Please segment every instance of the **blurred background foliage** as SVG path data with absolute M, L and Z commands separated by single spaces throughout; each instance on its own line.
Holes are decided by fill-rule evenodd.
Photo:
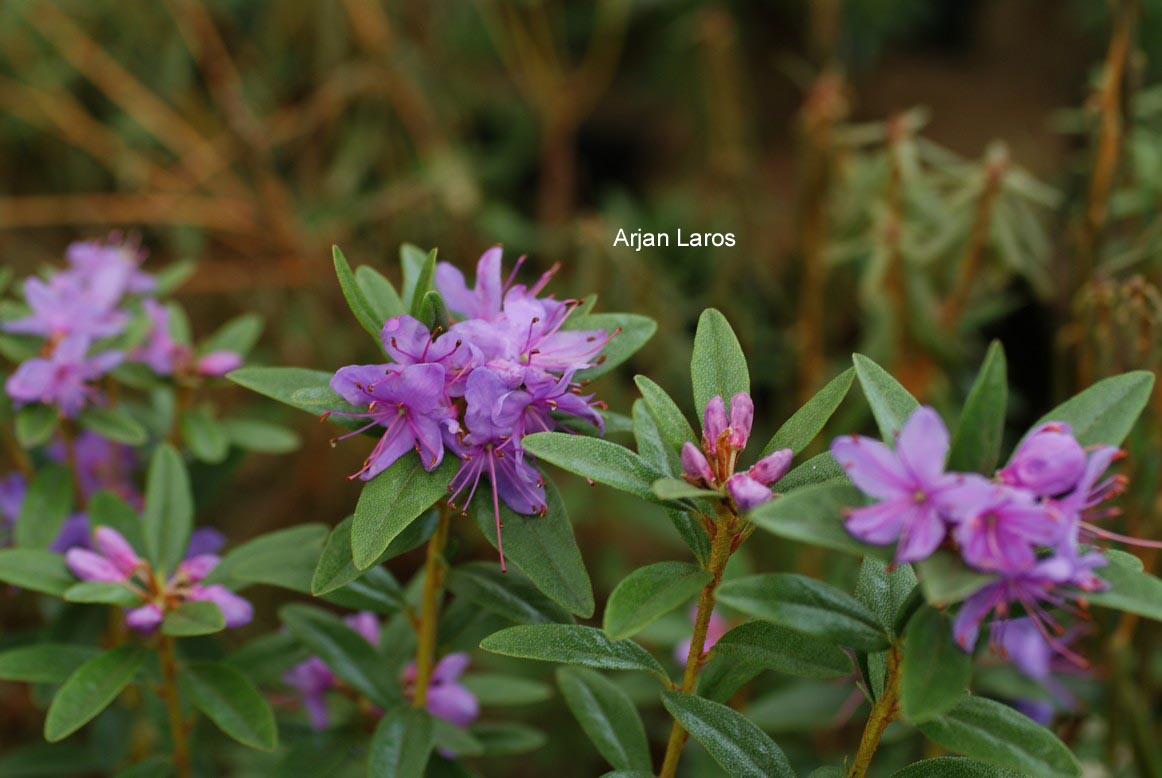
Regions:
M 629 413 L 633 372 L 647 373 L 677 397 L 687 397 L 692 327 L 706 305 L 724 310 L 750 354 L 761 438 L 861 349 L 891 368 L 916 395 L 943 408 L 960 402 L 990 337 L 1006 344 L 1016 396 L 1012 430 L 1021 430 L 1056 398 L 1112 372 L 1160 365 L 1162 222 L 1162 104 L 1159 0 L 1025 0 L 594 0 L 349 0 L 335 1 L 172 0 L 134 4 L 72 0 L 6 0 L 0 4 L 0 258 L 20 274 L 57 260 L 68 241 L 118 230 L 140 232 L 154 268 L 182 258 L 197 261 L 182 298 L 205 329 L 243 310 L 263 313 L 269 326 L 255 361 L 331 369 L 375 354 L 343 304 L 331 267 L 329 245 L 393 275 L 400 242 L 439 247 L 440 257 L 467 267 L 493 242 L 530 257 L 529 277 L 559 261 L 558 295 L 600 293 L 599 307 L 653 315 L 660 331 L 630 366 L 594 386 L 614 410 Z M 201 493 L 202 513 L 237 539 L 302 521 L 335 521 L 349 513 L 359 490 L 344 479 L 364 456 L 357 444 L 329 449 L 326 428 L 297 417 L 306 443 L 298 456 L 246 460 L 229 492 Z M 601 602 L 611 583 L 641 564 L 684 554 L 664 514 L 567 480 L 567 496 Z M 748 710 L 771 733 L 826 732 L 779 741 L 803 764 L 817 764 L 857 734 L 859 698 L 840 688 L 770 677 Z M 1104 730 L 1066 732 L 1081 756 L 1122 766 L 1150 743 L 1157 631 L 1122 622 L 1115 633 L 1142 695 L 1128 701 L 1086 697 L 1095 706 L 1113 705 Z M 594 775 L 598 756 L 575 736 L 562 706 L 543 702 L 529 713 L 550 732 L 550 749 L 494 767 L 515 775 Z M 1136 485 L 1125 520 L 1135 534 L 1158 536 L 1161 398 L 1131 443 Z M 738 565 L 826 573 L 853 586 L 855 567 L 821 554 L 770 540 L 749 544 Z M 675 233 L 734 232 L 736 247 L 629 249 L 611 245 L 619 228 Z M 853 398 L 834 428 L 852 430 L 868 424 L 861 401 Z M 662 646 L 689 631 L 681 621 L 659 623 L 650 638 Z M 1145 713 L 1145 724 L 1119 728 L 1118 704 Z M 271 415 L 283 412 L 240 392 L 229 400 Z M 899 740 L 900 757 L 917 757 L 913 738 Z

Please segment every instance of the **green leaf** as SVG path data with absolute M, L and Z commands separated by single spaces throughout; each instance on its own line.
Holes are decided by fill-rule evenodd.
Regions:
M 402 302 L 405 308 L 412 316 L 416 317 L 424 297 L 432 288 L 437 257 L 437 250 L 433 249 L 429 252 L 424 252 L 413 244 L 401 244 L 400 255 L 403 273 Z
M 1149 400 L 1155 381 L 1153 373 L 1146 371 L 1134 371 L 1104 379 L 1096 383 L 1045 414 L 1037 424 L 1055 421 L 1069 423 L 1077 440 L 1084 446 L 1100 445 L 1121 445 Z
M 461 678 L 459 682 L 473 694 L 482 706 L 511 706 L 535 704 L 551 699 L 552 691 L 548 685 L 535 680 L 518 676 L 474 672 Z
M 68 569 L 63 556 L 46 550 L 34 549 L 0 549 L 0 581 L 19 587 L 60 597 L 78 581 Z
M 204 355 L 218 351 L 230 351 L 244 357 L 257 343 L 261 335 L 264 325 L 262 317 L 253 313 L 247 313 L 236 317 L 228 321 L 202 342 L 199 348 L 199 353 Z
M 97 655 L 98 650 L 90 646 L 55 643 L 37 643 L 32 645 L 9 649 L 0 653 L 0 680 L 33 683 L 50 683 L 54 684 L 63 682 L 85 662 Z
M 901 610 L 909 607 L 911 598 L 917 587 L 917 579 L 911 566 L 907 564 L 891 567 L 885 561 L 869 557 L 865 557 L 861 564 L 855 591 L 855 597 L 875 614 L 879 622 L 888 632 L 889 636 L 896 637 L 896 624 L 901 614 Z
M 931 556 L 914 564 L 921 589 L 927 602 L 937 606 L 944 606 L 960 602 L 994 580 L 995 576 L 979 572 L 968 567 L 958 555 L 945 550 L 938 550 Z
M 829 451 L 825 451 L 807 460 L 794 468 L 771 488 L 777 493 L 788 493 L 810 486 L 826 484 L 830 485 L 843 484 L 851 484 L 846 473 Z
M 247 677 L 228 664 L 209 662 L 195 662 L 186 666 L 181 675 L 193 704 L 227 735 L 243 744 L 260 750 L 271 751 L 277 747 L 277 730 L 273 712 L 265 697 Z
M 81 427 L 116 442 L 134 446 L 141 446 L 147 441 L 148 433 L 144 427 L 125 411 L 114 408 L 89 408 L 80 414 L 77 420 Z
M 1162 580 L 1141 570 L 1141 561 L 1129 554 L 1117 554 L 1106 551 L 1110 564 L 1097 570 L 1098 575 L 1110 584 L 1109 589 L 1085 593 L 1086 600 L 1091 604 L 1137 614 L 1158 621 L 1162 621 Z
M 903 386 L 872 360 L 860 354 L 854 354 L 853 359 L 855 371 L 884 440 L 891 442 L 905 422 L 919 406 L 918 402 Z
M 660 499 L 678 501 L 678 500 L 704 498 L 713 499 L 721 499 L 722 495 L 719 492 L 695 486 L 680 478 L 663 478 L 653 482 L 653 493 Z
M 180 421 L 181 439 L 195 459 L 211 464 L 219 464 L 225 460 L 229 452 L 230 441 L 226 430 L 214 416 L 204 407 L 190 409 L 183 413 Z
M 733 778 L 774 778 L 779 775 L 793 778 L 794 773 L 781 749 L 761 730 L 740 713 L 724 705 L 676 690 L 662 693 L 663 704 L 681 726 L 706 749 L 719 765 Z
M 144 548 L 143 532 L 141 519 L 136 510 L 117 495 L 104 489 L 94 493 L 90 499 L 87 508 L 90 526 L 93 530 L 102 525 L 115 530 L 124 537 L 134 549 Z
M 954 642 L 951 619 L 931 606 L 923 606 L 908 621 L 904 634 L 900 697 L 903 713 L 913 723 L 918 723 L 943 714 L 953 708 L 966 693 L 972 669 L 972 657 Z
M 999 460 L 1005 422 L 1007 399 L 1007 372 L 1004 352 L 1000 343 L 994 341 L 990 347 L 974 384 L 969 393 L 952 439 L 947 470 L 976 472 L 991 475 Z
M 44 730 L 45 739 L 50 742 L 60 741 L 77 730 L 107 707 L 132 680 L 148 655 L 146 648 L 139 644 L 127 644 L 104 653 L 84 663 L 71 674 L 54 697 L 47 712 Z
M 586 734 L 604 758 L 617 769 L 650 771 L 652 767 L 649 748 L 642 722 L 631 699 L 615 684 L 596 672 L 581 668 L 562 667 L 557 670 L 556 677 L 567 705 Z
M 422 778 L 434 743 L 434 728 L 431 716 L 425 711 L 406 706 L 400 706 L 388 711 L 380 720 L 369 743 L 368 775 L 377 778 Z
M 432 717 L 434 745 L 441 753 L 446 752 L 460 758 L 484 755 L 485 747 L 469 731 L 443 719 Z
M 852 672 L 852 662 L 845 651 L 833 644 L 775 624 L 757 621 L 746 623 L 732 629 L 720 638 L 712 649 L 715 656 L 724 658 L 730 662 L 744 664 L 804 678 L 827 679 L 845 676 Z
M 193 520 L 193 500 L 187 470 L 178 452 L 168 444 L 163 444 L 155 450 L 148 470 L 143 519 L 143 533 L 146 557 L 165 572 L 172 572 L 185 555 Z
M 230 444 L 244 450 L 269 454 L 284 454 L 297 450 L 300 445 L 300 438 L 294 431 L 279 425 L 257 420 L 239 418 L 235 419 L 222 419 L 220 423 L 225 432 Z
M 609 597 L 604 614 L 603 630 L 614 640 L 630 637 L 669 612 L 679 607 L 697 595 L 713 577 L 712 573 L 695 564 L 680 562 L 660 562 L 633 571 L 617 585 Z
M 389 668 L 380 653 L 358 633 L 353 630 L 332 614 L 312 606 L 293 604 L 282 607 L 279 612 L 282 623 L 315 655 L 322 659 L 334 673 L 351 687 L 382 707 L 387 708 L 400 700 L 400 692 L 388 674 Z
M 574 535 L 563 499 L 550 481 L 545 486 L 547 508 L 545 516 L 516 514 L 501 500 L 499 506 L 505 557 L 524 573 L 539 590 L 571 613 L 586 618 L 593 614 L 595 607 L 591 582 Z M 475 522 L 488 542 L 496 548 L 496 520 L 490 494 L 477 494 L 472 511 Z
M 25 405 L 16 412 L 15 432 L 18 443 L 24 448 L 29 449 L 42 445 L 49 441 L 56 430 L 59 420 L 59 413 L 51 406 L 40 404 Z
M 66 467 L 51 465 L 40 470 L 33 476 L 21 505 L 15 528 L 16 544 L 24 548 L 35 549 L 47 548 L 57 537 L 62 525 L 73 506 L 74 489 L 72 475 Z
M 295 367 L 242 367 L 225 376 L 234 383 L 290 406 L 317 415 L 328 409 L 339 409 L 347 405 L 329 386 L 334 373 Z
M 663 440 L 653 417 L 642 400 L 635 400 L 632 406 L 632 430 L 638 455 L 648 466 L 660 472 L 667 473 L 679 473 L 680 467 L 678 452 Z
M 719 602 L 749 615 L 862 651 L 877 651 L 886 648 L 889 642 L 884 629 L 873 614 L 855 598 L 822 582 L 798 574 L 777 573 L 748 576 L 723 583 L 718 594 Z
M 378 341 L 380 337 L 384 321 L 378 319 L 375 310 L 366 297 L 341 249 L 337 245 L 332 247 L 334 268 L 344 297 L 350 309 L 364 329 Z
M 645 316 L 627 313 L 601 313 L 570 316 L 564 328 L 571 331 L 584 330 L 602 330 L 608 335 L 617 332 L 605 346 L 601 353 L 602 360 L 599 364 L 576 372 L 575 379 L 582 381 L 592 380 L 611 371 L 625 362 L 644 345 L 655 334 L 657 326 L 654 320 Z
M 125 607 L 133 607 L 142 604 L 141 596 L 134 592 L 125 585 L 120 583 L 89 581 L 75 584 L 64 593 L 64 599 L 69 602 L 110 604 Z
M 918 725 L 920 730 L 932 741 L 949 750 L 995 766 L 1013 770 L 1024 776 L 1043 776 L 1047 778 L 1063 778 L 1082 775 L 1080 764 L 1068 748 L 1049 731 L 1009 706 L 983 697 L 967 696 L 953 709 L 944 715 Z
M 542 432 L 526 436 L 522 441 L 522 446 L 527 453 L 592 481 L 616 488 L 648 501 L 657 502 L 652 484 L 664 475 L 650 467 L 636 454 L 623 446 L 598 438 L 580 436 L 561 432 Z
M 970 759 L 962 757 L 939 757 L 916 762 L 892 774 L 892 778 L 1020 778 L 1020 774 Z
M 823 428 L 847 395 L 855 376 L 854 369 L 849 368 L 833 379 L 791 416 L 779 429 L 764 448 L 761 455 L 765 456 L 777 450 L 789 448 L 797 455 L 805 449 Z
M 587 626 L 555 624 L 518 625 L 491 634 L 481 642 L 480 647 L 493 653 L 539 661 L 556 662 L 604 670 L 637 670 L 653 674 L 665 683 L 669 682 L 665 672 L 655 658 L 639 645 L 629 640 L 613 641 L 601 630 Z
M 392 283 L 383 274 L 366 265 L 355 268 L 355 275 L 357 283 L 375 320 L 385 322 L 390 319 L 408 312 Z
M 655 422 L 662 439 L 670 448 L 675 456 L 685 442 L 697 442 L 698 438 L 684 415 L 676 403 L 661 387 L 645 376 L 639 374 L 634 379 L 644 402 Z
M 237 547 L 225 555 L 206 579 L 207 583 L 228 581 L 237 585 L 256 584 L 268 584 L 310 594 L 310 584 L 329 531 L 326 525 L 315 523 L 295 526 L 264 534 Z
M 873 546 L 857 539 L 848 533 L 844 525 L 843 510 L 863 503 L 862 493 L 849 484 L 822 484 L 803 487 L 757 507 L 747 516 L 755 525 L 777 536 L 856 555 L 887 559 L 892 559 L 893 551 L 892 546 Z
M 538 730 L 521 724 L 504 722 L 499 723 L 481 722 L 471 727 L 470 732 L 482 746 L 484 756 L 508 756 L 526 753 L 541 748 L 547 741 L 545 734 Z
M 449 456 L 432 472 L 426 471 L 420 457 L 409 453 L 398 460 L 387 469 L 365 484 L 358 500 L 351 529 L 352 558 L 357 569 L 365 569 L 374 564 L 394 539 L 431 506 L 447 494 L 447 488 L 458 467 L 458 459 Z
M 346 586 L 371 570 L 376 569 L 374 565 L 362 571 L 354 565 L 350 536 L 353 517 L 349 516 L 337 525 L 328 537 L 311 582 L 311 593 L 317 596 L 324 595 Z M 433 510 L 424 514 L 394 539 L 376 561 L 376 565 L 407 552 L 427 541 L 435 527 L 438 519 L 437 512 Z
M 696 332 L 691 363 L 691 374 L 696 412 L 700 418 L 709 402 L 714 396 L 721 396 L 728 409 L 731 400 L 736 393 L 750 391 L 750 380 L 746 360 L 738 340 L 724 315 L 716 309 L 707 309 L 701 314 Z
M 570 613 L 543 594 L 524 576 L 513 572 L 503 573 L 495 562 L 470 562 L 450 570 L 447 577 L 447 587 L 458 596 L 501 616 L 521 624 L 573 622 Z
M 415 318 L 430 329 L 441 327 L 446 329 L 450 322 L 450 314 L 445 303 L 437 291 L 431 290 L 425 293 L 415 314 Z
M 225 619 L 221 610 L 217 604 L 211 601 L 192 600 L 181 603 L 178 607 L 167 613 L 162 623 L 161 630 L 163 634 L 178 637 L 185 637 L 211 634 L 224 630 L 226 626 Z

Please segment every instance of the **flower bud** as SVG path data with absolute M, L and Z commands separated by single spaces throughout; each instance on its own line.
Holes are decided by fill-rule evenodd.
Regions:
M 726 485 L 730 496 L 739 510 L 747 511 L 773 499 L 773 494 L 769 488 L 745 473 L 737 473 L 729 478 Z
M 197 586 L 190 590 L 189 599 L 214 602 L 221 610 L 228 628 L 235 628 L 249 623 L 253 616 L 253 607 L 250 602 L 219 584 L 207 586 Z
M 107 559 L 99 554 L 84 549 L 74 548 L 66 552 L 66 564 L 76 577 L 84 581 L 107 582 L 124 582 L 128 576 Z
M 1084 450 L 1072 434 L 1071 428 L 1064 423 L 1050 422 L 1037 428 L 1027 436 L 1014 453 L 1009 462 L 999 473 L 1001 480 L 1010 485 L 1028 489 L 1040 496 L 1052 496 L 1064 493 L 1073 489 L 1085 470 L 1086 458 Z
M 215 377 L 224 375 L 240 367 L 243 362 L 242 357 L 236 352 L 223 350 L 209 353 L 199 359 L 196 366 L 198 374 Z
M 132 575 L 142 563 L 142 560 L 123 536 L 115 530 L 106 526 L 99 526 L 94 532 L 94 543 L 98 551 L 127 578 Z
M 197 583 L 206 577 L 218 564 L 221 558 L 214 554 L 202 554 L 185 559 L 179 564 L 178 572 L 184 575 L 191 583 Z
M 362 611 L 351 615 L 344 619 L 345 623 L 370 643 L 374 645 L 378 646 L 380 639 L 380 625 L 379 620 L 375 613 L 367 611 Z
M 686 474 L 693 479 L 700 479 L 712 484 L 714 480 L 713 474 L 707 460 L 701 450 L 691 442 L 685 442 L 682 447 L 680 455 L 681 463 Z
M 751 431 L 754 414 L 754 406 L 751 398 L 747 392 L 739 392 L 732 398 L 730 406 L 730 431 L 729 441 L 732 448 L 739 450 L 745 448 Z
M 728 425 L 724 401 L 721 396 L 716 396 L 709 401 L 704 413 L 703 434 L 705 448 L 712 454 L 716 454 L 718 441 L 721 435 Z
M 126 622 L 129 627 L 142 634 L 152 633 L 159 625 L 163 619 L 163 614 L 161 610 L 156 604 L 152 603 L 130 610 L 126 614 Z
M 789 470 L 793 457 L 793 451 L 788 448 L 778 450 L 756 462 L 746 473 L 763 485 L 770 486 L 782 478 Z

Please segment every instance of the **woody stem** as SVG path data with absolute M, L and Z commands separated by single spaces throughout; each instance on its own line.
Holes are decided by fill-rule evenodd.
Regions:
M 865 726 L 858 750 L 848 774 L 849 778 L 861 778 L 865 776 L 885 730 L 898 714 L 899 707 L 900 671 L 900 661 L 901 657 L 898 647 L 893 646 L 888 653 L 884 687 L 873 707 Z
M 162 675 L 161 694 L 166 706 L 173 748 L 173 761 L 175 772 L 179 778 L 188 778 L 191 773 L 190 755 L 188 747 L 186 726 L 182 713 L 177 678 L 177 662 L 174 641 L 172 637 L 163 634 L 159 636 L 159 653 Z
M 699 672 L 705 660 L 704 651 L 710 621 L 716 601 L 716 592 L 721 582 L 724 570 L 733 550 L 733 528 L 736 518 L 732 513 L 723 512 L 716 526 L 707 568 L 712 574 L 712 578 L 701 591 L 698 602 L 694 628 L 680 691 L 691 693 L 695 689 Z M 659 778 L 674 778 L 683 749 L 689 735 L 676 720 L 672 727 Z
M 451 512 L 445 504 L 440 509 L 439 520 L 435 531 L 428 543 L 424 574 L 424 582 L 417 629 L 416 672 L 413 702 L 413 707 L 422 708 L 426 707 L 427 694 L 435 662 L 435 653 L 440 602 L 446 566 L 444 554 L 449 532 Z

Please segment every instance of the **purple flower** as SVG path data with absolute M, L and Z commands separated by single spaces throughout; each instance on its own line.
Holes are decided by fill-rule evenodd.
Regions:
M 114 493 L 136 508 L 141 506 L 143 498 L 130 477 L 137 464 L 136 456 L 133 447 L 113 442 L 97 433 L 83 431 L 74 438 L 72 445 L 72 467 L 76 472 L 83 497 L 88 498 L 101 489 Z M 48 456 L 57 463 L 69 465 L 69 448 L 63 440 L 57 440 L 48 449 Z
M 227 628 L 234 628 L 242 626 L 250 622 L 253 617 L 253 607 L 250 602 L 220 584 L 214 584 L 207 586 L 195 585 L 189 589 L 186 595 L 186 600 L 201 601 L 209 601 L 215 603 L 221 609 Z
M 479 716 L 479 703 L 474 694 L 458 682 L 470 661 L 468 653 L 453 653 L 441 658 L 433 669 L 427 693 L 426 709 L 434 716 L 449 722 L 458 727 L 466 727 Z M 414 661 L 405 668 L 401 679 L 410 696 L 416 675 L 416 667 Z
M 144 363 L 157 375 L 168 376 L 180 372 L 191 356 L 190 347 L 174 339 L 171 332 L 169 308 L 154 299 L 146 299 L 141 303 L 150 323 L 150 328 L 145 342 L 130 353 L 130 360 Z
M 1037 682 L 1048 690 L 1058 704 L 1067 709 L 1074 709 L 1078 702 L 1065 686 L 1056 678 L 1057 673 L 1078 673 L 1075 653 L 1067 657 L 1060 653 L 1059 646 L 1067 647 L 1082 634 L 1082 630 L 1076 627 L 1069 630 L 1059 638 L 1048 641 L 1037 623 L 1029 617 L 995 621 L 990 624 L 990 645 L 995 653 L 1009 661 L 1024 675 Z M 1016 706 L 1028 715 L 1034 713 L 1039 721 L 1046 724 L 1052 717 L 1054 705 L 1042 700 L 1019 700 Z
M 187 548 L 187 559 L 203 555 L 210 555 L 217 554 L 225 545 L 226 539 L 222 532 L 212 527 L 199 527 L 192 531 Z
M 10 540 L 9 533 L 14 529 L 22 508 L 27 488 L 27 483 L 23 475 L 18 472 L 12 472 L 0 480 L 0 528 L 4 528 L 4 534 L 0 539 L 0 543 L 5 544 Z
M 325 730 L 330 724 L 326 703 L 326 694 L 335 687 L 337 681 L 335 675 L 322 659 L 312 656 L 292 668 L 283 676 L 283 680 L 298 691 L 308 715 L 312 728 L 318 731 Z M 379 621 L 377 616 L 370 612 L 361 612 L 345 617 L 344 622 L 374 646 L 379 644 Z
M 145 253 L 140 247 L 120 239 L 119 235 L 111 234 L 106 242 L 96 241 L 75 242 L 69 245 L 66 251 L 66 259 L 74 270 L 91 277 L 112 277 L 118 279 L 126 292 L 141 294 L 152 293 L 156 288 L 156 281 L 153 276 L 138 269 L 145 258 Z
M 773 499 L 774 495 L 771 489 L 746 473 L 736 473 L 729 478 L 726 483 L 727 492 L 740 511 L 748 511 Z
M 67 551 L 65 555 L 67 565 L 72 573 L 78 578 L 84 581 L 109 582 L 123 582 L 128 580 L 129 576 L 103 555 L 89 550 L 78 548 L 72 548 Z
M 749 476 L 763 485 L 770 486 L 784 477 L 790 468 L 794 453 L 792 449 L 786 448 L 776 451 L 761 459 L 747 471 Z
M 226 350 L 220 350 L 206 354 L 198 359 L 195 365 L 196 372 L 201 375 L 211 377 L 218 377 L 223 376 L 240 367 L 243 363 L 242 356 L 235 352 Z
M 21 364 L 6 382 L 6 391 L 13 400 L 20 404 L 39 402 L 56 406 L 65 416 L 74 417 L 96 396 L 98 390 L 90 384 L 121 362 L 122 354 L 116 351 L 105 352 L 91 357 L 87 356 L 90 342 L 87 336 L 73 335 L 60 341 L 48 356 L 30 359 Z
M 128 321 L 128 315 L 116 308 L 124 292 L 124 278 L 105 275 L 89 276 L 67 271 L 56 273 L 47 281 L 34 277 L 27 278 L 24 285 L 25 299 L 32 311 L 29 315 L 6 322 L 2 328 L 10 332 L 42 336 L 54 341 L 73 336 L 94 339 L 112 336 L 121 332 Z
M 372 479 L 413 448 L 418 451 L 425 468 L 430 471 L 435 469 L 443 459 L 444 449 L 442 426 L 455 419 L 456 412 L 449 402 L 444 389 L 445 371 L 439 364 L 416 364 L 399 369 L 382 365 L 349 366 L 339 370 L 331 380 L 331 388 L 352 404 L 368 408 L 366 413 L 349 415 L 371 419 L 364 428 L 337 439 L 345 439 L 377 425 L 385 427 L 384 434 L 356 475 L 364 480 Z
M 962 485 L 946 494 L 950 519 L 956 524 L 953 533 L 965 561 L 980 570 L 1008 573 L 1029 569 L 1037 562 L 1037 548 L 1054 544 L 1062 533 L 1063 523 L 1060 513 L 1036 499 L 1031 492 L 1002 485 L 974 475 L 967 475 Z
M 706 637 L 703 647 L 703 654 L 707 653 L 730 628 L 729 624 L 726 619 L 719 615 L 716 611 L 712 611 L 707 627 Z M 675 648 L 674 655 L 677 662 L 683 666 L 687 664 L 692 643 L 692 639 L 684 639 Z M 692 608 L 689 614 L 690 621 L 694 622 L 696 615 L 696 608 Z
M 718 446 L 723 440 L 723 436 L 728 434 L 728 424 L 725 402 L 721 396 L 714 396 L 708 403 L 704 411 L 703 428 L 703 447 L 709 454 L 714 455 L 718 453 Z
M 1002 482 L 1029 490 L 1036 495 L 1047 497 L 1059 495 L 1072 490 L 1082 476 L 1086 463 L 1085 451 L 1074 437 L 1070 425 L 1059 422 L 1048 422 L 1031 431 L 1020 444 L 1005 467 L 997 473 Z
M 126 624 L 140 634 L 147 635 L 155 631 L 164 619 L 164 614 L 160 607 L 152 602 L 142 606 L 128 610 L 126 614 Z
M 451 263 L 438 262 L 435 271 L 435 282 L 437 289 L 451 312 L 465 319 L 479 319 L 490 320 L 499 315 L 505 289 L 501 282 L 502 248 L 498 245 L 486 251 L 477 262 L 476 273 L 477 288 L 469 290 L 463 273 Z M 522 256 L 514 269 L 514 275 L 524 261 Z
M 729 445 L 736 450 L 741 450 L 745 448 L 749 438 L 754 416 L 754 404 L 748 393 L 740 392 L 731 399 L 730 414 L 730 426 Z
M 65 518 L 56 537 L 48 548 L 53 552 L 62 553 L 72 548 L 79 548 L 86 549 L 90 547 L 89 519 L 86 513 L 75 513 Z
M 868 543 L 883 545 L 898 540 L 896 562 L 911 562 L 926 558 L 939 546 L 945 535 L 945 524 L 942 517 L 943 501 L 947 492 L 958 484 L 959 479 L 943 472 L 949 446 L 948 432 L 941 419 L 931 408 L 923 407 L 916 410 L 897 434 L 895 451 L 876 440 L 858 436 L 843 436 L 832 441 L 831 452 L 858 488 L 880 501 L 872 505 L 850 510 L 845 524 L 852 535 Z
M 685 442 L 682 447 L 680 453 L 680 459 L 686 475 L 690 480 L 696 483 L 700 481 L 710 484 L 714 483 L 714 475 L 706 457 L 700 449 L 691 442 Z

